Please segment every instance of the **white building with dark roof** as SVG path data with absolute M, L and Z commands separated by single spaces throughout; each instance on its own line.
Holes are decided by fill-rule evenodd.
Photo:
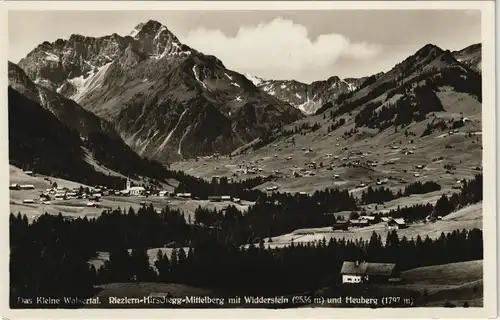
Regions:
M 397 278 L 399 274 L 394 263 L 374 263 L 370 262 L 348 261 L 344 261 L 341 271 L 342 283 L 349 283 L 353 284 L 370 282 L 371 283 L 383 283 L 389 282 L 393 279 Z

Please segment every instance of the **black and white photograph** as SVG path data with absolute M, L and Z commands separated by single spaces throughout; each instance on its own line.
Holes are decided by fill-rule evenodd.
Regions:
M 290 7 L 260 3 L 239 7 L 237 2 L 191 5 L 180 1 L 170 7 L 160 3 L 143 6 L 115 2 L 107 7 L 61 4 L 60 8 L 21 3 L 7 11 L 5 84 L 8 150 L 9 222 L 4 231 L 8 236 L 8 298 L 9 309 L 301 309 L 328 310 L 434 308 L 462 313 L 484 310 L 496 283 L 494 125 L 494 29 L 490 2 L 450 2 L 442 8 L 432 1 L 406 6 L 386 3 L 364 7 L 351 3 L 316 9 L 298 1 Z

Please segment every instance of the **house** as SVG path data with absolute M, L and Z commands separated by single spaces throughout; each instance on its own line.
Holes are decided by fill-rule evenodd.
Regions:
M 388 222 L 387 223 L 388 228 L 391 229 L 403 229 L 408 228 L 408 227 L 404 219 L 402 218 L 395 218 L 397 219 L 393 219 Z
M 343 230 L 347 231 L 349 226 L 349 221 L 338 221 L 332 225 L 332 229 L 333 231 L 338 230 Z
M 177 193 L 176 195 L 177 197 L 186 198 L 191 198 L 192 194 L 190 193 Z
M 34 175 L 33 171 L 24 171 L 25 174 L 30 176 L 34 176 Z
M 399 273 L 396 268 L 396 264 L 392 263 L 377 263 L 353 261 L 344 261 L 341 269 L 342 283 L 348 283 L 352 284 L 361 283 L 387 283 L 398 277 Z
M 22 203 L 27 204 L 33 204 L 36 202 L 32 199 L 26 199 L 22 201 L 24 202 Z
M 368 224 L 375 224 L 380 222 L 381 221 L 380 217 L 376 216 L 362 216 L 358 218 L 361 220 L 366 220 L 370 223 Z
M 221 201 L 231 201 L 231 196 L 223 195 L 225 196 L 221 196 Z
M 239 198 L 233 198 L 233 202 L 236 203 L 240 203 L 241 201 L 241 199 Z
M 222 196 L 209 196 L 208 199 L 209 201 L 214 202 L 220 202 L 222 200 L 221 197 Z
M 161 197 L 164 197 L 168 195 L 168 191 L 159 191 L 158 195 Z
M 393 219 L 390 217 L 382 217 L 380 218 L 382 222 L 387 223 L 391 220 Z
M 352 219 L 350 220 L 349 221 L 349 225 L 355 227 L 364 227 L 369 226 L 369 222 L 368 220 L 358 219 Z
M 266 191 L 274 191 L 278 189 L 278 187 L 276 186 L 272 186 L 270 187 L 266 187 Z
M 20 189 L 23 190 L 31 190 L 35 189 L 35 186 L 31 184 L 27 184 L 23 185 L 20 185 Z
M 19 184 L 11 184 L 9 187 L 10 190 L 19 190 L 21 189 Z

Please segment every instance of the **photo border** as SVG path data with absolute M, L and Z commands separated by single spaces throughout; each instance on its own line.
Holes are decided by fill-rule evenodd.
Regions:
M 80 309 L 75 310 L 61 309 L 13 310 L 9 308 L 9 250 L 4 250 L 1 255 L 0 265 L 2 269 L 1 316 L 8 319 L 31 318 L 65 318 L 69 319 L 82 318 L 150 318 L 230 318 L 368 318 L 451 318 L 477 318 L 496 317 L 497 311 L 497 261 L 496 232 L 497 228 L 496 209 L 496 162 L 495 123 L 496 118 L 495 97 L 495 3 L 490 1 L 309 1 L 140 1 L 17 1 L 0 3 L 0 18 L 2 22 L 0 34 L 0 56 L 8 57 L 8 12 L 12 10 L 75 10 L 113 11 L 180 10 L 267 10 L 271 11 L 298 10 L 445 10 L 481 10 L 482 66 L 482 81 L 483 99 L 482 103 L 483 187 L 483 239 L 484 243 L 483 278 L 484 290 L 483 299 L 483 308 L 431 308 L 419 307 L 407 309 L 397 309 L 383 308 L 379 309 L 313 308 L 275 309 Z M 3 186 L 0 197 L 6 213 L 10 213 L 7 183 L 9 175 L 8 167 L 8 115 L 7 90 L 8 82 L 7 63 L 0 64 L 1 84 L 3 89 L 0 94 L 1 108 L 0 127 L 2 131 L 0 146 L 4 151 L 1 158 L 0 175 Z M 6 214 L 0 223 L 4 243 L 9 243 L 9 223 Z

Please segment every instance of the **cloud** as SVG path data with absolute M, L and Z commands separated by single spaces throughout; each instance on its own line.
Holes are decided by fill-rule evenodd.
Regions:
M 233 38 L 218 30 L 196 29 L 189 33 L 184 37 L 180 37 L 181 41 L 206 54 L 215 55 L 224 62 L 227 67 L 240 72 L 249 72 L 255 70 L 273 70 L 277 72 L 282 71 L 286 74 L 298 73 L 302 70 L 321 69 L 333 65 L 339 58 L 360 59 L 372 59 L 381 52 L 381 46 L 364 42 L 354 43 L 343 35 L 334 33 L 321 35 L 312 41 L 309 37 L 307 28 L 290 20 L 285 20 L 281 18 L 277 18 L 269 22 L 250 27 L 241 27 Z

